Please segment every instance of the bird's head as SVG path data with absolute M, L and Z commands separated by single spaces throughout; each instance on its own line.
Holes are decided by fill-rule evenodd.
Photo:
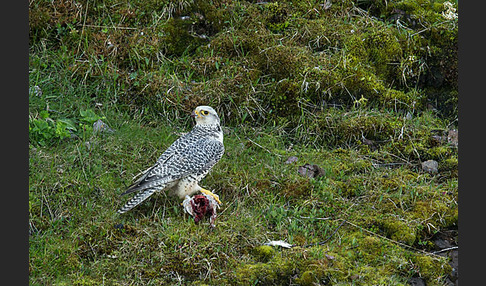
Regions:
M 220 120 L 216 112 L 212 107 L 206 106 L 199 106 L 191 113 L 191 117 L 195 117 L 196 124 L 206 124 L 210 125 L 215 124 L 219 124 Z

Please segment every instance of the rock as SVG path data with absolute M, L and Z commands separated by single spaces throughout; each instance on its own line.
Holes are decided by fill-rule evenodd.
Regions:
M 362 136 L 362 143 L 368 146 L 369 146 L 369 148 L 373 151 L 377 149 L 377 146 L 374 141 L 366 138 Z
M 441 256 L 445 256 L 450 258 L 449 264 L 452 268 L 451 272 L 448 276 L 446 280 L 446 285 L 458 285 L 458 249 L 457 245 L 458 233 L 457 229 L 453 230 L 445 230 L 437 232 L 432 238 L 432 240 L 435 246 L 435 249 L 439 249 L 435 253 Z
M 449 248 L 453 246 L 449 241 L 442 239 L 435 239 L 433 242 L 437 248 L 438 247 L 440 249 L 444 249 Z
M 325 257 L 330 260 L 334 260 L 336 258 L 334 256 L 327 254 L 325 254 Z
M 443 230 L 434 234 L 431 240 L 435 244 L 435 248 L 436 250 L 440 250 L 448 248 L 450 248 L 457 245 L 457 240 L 458 234 L 457 230 Z
M 124 230 L 124 228 L 125 228 L 123 223 L 119 223 L 119 224 L 114 225 L 114 228 L 118 230 Z
M 311 165 L 306 163 L 305 165 L 301 166 L 300 165 L 297 172 L 303 176 L 306 176 L 310 178 L 316 178 L 321 177 L 325 175 L 325 170 L 320 167 L 317 165 Z
M 458 250 L 452 250 L 449 255 L 449 256 L 451 259 L 450 264 L 452 268 L 452 272 L 451 273 L 449 276 L 450 280 L 456 285 L 458 284 Z
M 96 133 L 113 133 L 114 131 L 105 123 L 100 119 L 97 120 L 97 121 L 93 123 L 93 132 Z
M 429 160 L 422 163 L 422 170 L 429 173 L 434 174 L 438 172 L 438 162 L 434 160 Z
M 458 147 L 458 131 L 456 130 L 450 130 L 448 133 L 447 137 L 448 143 L 455 147 Z
M 363 137 L 362 141 L 363 143 L 364 144 L 370 146 L 374 145 L 374 142 L 371 140 L 367 139 Z
M 296 156 L 292 156 L 288 158 L 285 162 L 285 164 L 290 164 L 295 162 L 299 160 L 298 159 Z
M 29 93 L 35 94 L 34 95 L 39 97 L 42 96 L 42 89 L 38 86 L 37 85 L 31 88 L 29 88 Z
M 437 135 L 433 135 L 431 136 L 432 142 L 433 142 L 435 146 L 439 145 L 447 141 L 447 138 L 444 136 Z
M 424 286 L 426 285 L 423 279 L 422 279 L 418 277 L 413 277 L 409 279 L 409 284 L 413 286 Z

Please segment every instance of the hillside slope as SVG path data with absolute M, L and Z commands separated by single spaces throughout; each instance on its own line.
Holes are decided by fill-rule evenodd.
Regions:
M 195 1 L 53 1 L 35 0 L 29 2 L 30 47 L 29 60 L 29 272 L 31 285 L 280 285 L 407 285 L 421 280 L 430 285 L 454 285 L 457 281 L 458 156 L 457 127 L 457 2 L 441 1 Z M 175 139 L 194 125 L 188 113 L 201 104 L 213 106 L 221 116 L 225 134 L 225 155 L 201 184 L 218 194 L 224 203 L 214 229 L 206 221 L 196 224 L 182 209 L 178 200 L 160 193 L 124 216 L 115 212 L 128 198 L 119 196 L 138 174 L 150 166 Z M 283 240 L 295 246 L 290 249 L 263 246 L 269 240 Z M 316 178 L 302 173 L 304 164 L 319 166 Z M 112 131 L 96 129 L 101 119 Z

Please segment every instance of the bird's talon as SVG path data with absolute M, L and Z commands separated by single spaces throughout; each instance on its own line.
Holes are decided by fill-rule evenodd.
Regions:
M 205 189 L 201 189 L 201 192 L 214 198 L 218 203 L 219 204 L 221 205 L 223 203 L 219 200 L 219 196 L 218 195 L 213 193 L 210 191 Z

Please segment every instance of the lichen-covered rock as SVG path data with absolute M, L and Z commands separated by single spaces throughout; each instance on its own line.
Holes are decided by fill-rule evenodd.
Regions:
M 428 173 L 435 174 L 438 172 L 438 168 L 439 166 L 437 161 L 433 160 L 428 160 L 422 163 L 422 170 Z

